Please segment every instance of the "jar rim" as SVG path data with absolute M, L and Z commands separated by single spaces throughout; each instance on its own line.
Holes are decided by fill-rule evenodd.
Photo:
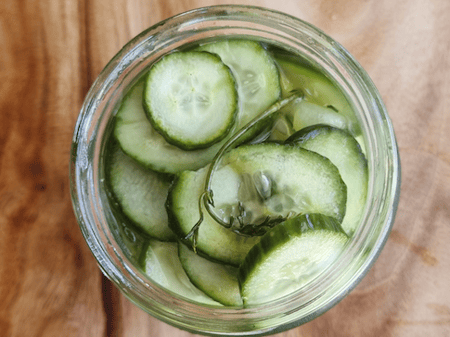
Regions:
M 261 335 L 280 332 L 307 322 L 333 307 L 359 283 L 376 260 L 386 241 L 393 224 L 400 194 L 400 162 L 393 127 L 379 93 L 368 75 L 352 56 L 339 44 L 314 26 L 290 15 L 260 7 L 239 5 L 221 5 L 195 9 L 169 18 L 147 29 L 128 42 L 105 67 L 91 87 L 82 106 L 73 137 L 70 165 L 70 182 L 73 207 L 83 235 L 104 274 L 119 287 L 130 300 L 149 313 L 167 323 L 192 332 L 214 335 L 225 335 L 230 333 L 245 335 Z M 141 58 L 157 58 L 175 46 L 197 38 L 199 34 L 226 32 L 230 33 L 233 29 L 242 33 L 262 34 L 265 39 L 275 38 L 294 45 L 296 40 L 302 38 L 308 41 L 301 41 L 303 48 L 319 48 L 323 54 L 315 60 L 321 61 L 320 57 L 329 58 L 328 72 L 345 71 L 341 85 L 355 91 L 350 95 L 354 101 L 359 100 L 360 117 L 367 138 L 371 187 L 369 192 L 372 198 L 367 203 L 362 222 L 377 222 L 378 226 L 366 226 L 357 233 L 345 251 L 332 266 L 319 275 L 322 287 L 310 283 L 307 297 L 299 291 L 287 298 L 283 298 L 262 306 L 247 308 L 215 308 L 192 303 L 166 291 L 146 278 L 142 272 L 127 260 L 106 223 L 101 195 L 100 168 L 100 156 L 106 131 L 116 104 L 125 88 L 133 83 L 133 78 L 144 71 L 146 66 Z M 245 331 L 248 324 L 257 324 L 262 327 L 254 331 Z M 369 254 L 362 258 L 363 249 L 369 249 Z M 308 309 L 308 303 L 315 303 L 317 307 Z M 355 255 L 359 258 L 359 264 L 354 266 Z M 234 23 L 234 28 L 227 25 L 230 20 Z M 339 287 L 334 283 L 340 278 Z M 236 319 L 241 320 L 240 324 L 236 326 Z M 377 178 L 373 175 L 377 167 Z

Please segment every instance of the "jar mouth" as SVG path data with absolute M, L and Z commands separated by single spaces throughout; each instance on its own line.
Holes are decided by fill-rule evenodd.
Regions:
M 195 9 L 165 20 L 146 30 L 127 43 L 122 49 L 106 66 L 90 89 L 83 104 L 74 132 L 70 164 L 70 181 L 73 206 L 83 235 L 104 274 L 135 304 L 162 321 L 191 332 L 214 335 L 259 335 L 280 332 L 307 322 L 328 310 L 348 294 L 361 280 L 376 260 L 387 239 L 393 224 L 400 194 L 400 161 L 393 128 L 379 93 L 367 74 L 352 56 L 339 44 L 312 25 L 289 15 L 260 7 L 225 5 Z M 295 293 L 266 304 L 247 308 L 213 307 L 193 303 L 167 291 L 150 281 L 143 272 L 129 261 L 111 228 L 114 217 L 108 209 L 108 197 L 104 191 L 103 155 L 115 112 L 124 92 L 128 90 L 153 62 L 171 50 L 186 44 L 211 39 L 218 36 L 256 38 L 262 41 L 269 41 L 306 58 L 335 81 L 346 94 L 356 112 L 364 137 L 369 168 L 369 188 L 365 210 L 359 228 L 335 262 Z

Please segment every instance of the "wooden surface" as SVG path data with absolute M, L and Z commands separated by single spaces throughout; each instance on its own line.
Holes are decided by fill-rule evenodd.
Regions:
M 180 12 L 200 6 L 232 2 L 228 1 L 180 0 L 1 0 L 0 5 L 0 331 L 0 336 L 130 336 L 185 337 L 193 335 L 168 326 L 148 316 L 130 304 L 101 274 L 82 237 L 73 214 L 69 195 L 68 174 L 69 152 L 74 125 L 85 94 L 100 70 L 127 40 L 152 24 Z M 281 337 L 320 336 L 450 336 L 450 182 L 450 2 L 446 0 L 268 0 L 240 1 L 287 12 L 314 24 L 343 44 L 366 69 L 379 89 L 393 121 L 399 143 L 403 174 L 402 194 L 394 229 L 378 261 L 363 282 L 341 303 L 319 318 L 299 328 L 277 335 Z

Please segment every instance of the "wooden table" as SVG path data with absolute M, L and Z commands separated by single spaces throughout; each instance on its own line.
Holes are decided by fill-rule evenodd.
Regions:
M 119 0 L 115 1 L 97 0 L 1 0 L 0 5 L 0 281 L 0 336 L 192 336 L 154 319 L 133 306 L 103 277 L 83 239 L 73 214 L 69 193 L 68 166 L 72 133 L 83 98 L 98 73 L 125 42 L 148 26 L 175 14 L 195 7 L 236 1 Z M 446 0 L 319 0 L 255 0 L 238 3 L 259 5 L 287 12 L 314 24 L 339 41 L 358 59 L 377 85 L 391 115 L 399 143 L 403 173 L 401 199 L 395 225 L 385 248 L 374 267 L 358 287 L 341 303 L 316 320 L 278 336 L 450 336 L 450 162 L 450 2 Z

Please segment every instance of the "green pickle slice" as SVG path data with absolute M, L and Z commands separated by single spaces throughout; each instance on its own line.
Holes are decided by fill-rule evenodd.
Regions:
M 344 233 L 335 219 L 319 214 L 304 214 L 281 223 L 265 234 L 259 243 L 252 248 L 239 270 L 239 278 L 241 286 L 241 292 L 245 306 L 265 303 L 285 296 L 299 289 L 330 264 L 339 255 L 347 241 L 347 237 Z
M 205 148 L 223 139 L 230 131 L 234 123 L 237 110 L 237 91 L 233 75 L 227 66 L 223 64 L 219 57 L 211 53 L 190 51 L 192 52 L 174 52 L 164 57 L 152 66 L 147 77 L 144 93 L 144 107 L 154 128 L 160 132 L 168 142 L 186 150 Z

